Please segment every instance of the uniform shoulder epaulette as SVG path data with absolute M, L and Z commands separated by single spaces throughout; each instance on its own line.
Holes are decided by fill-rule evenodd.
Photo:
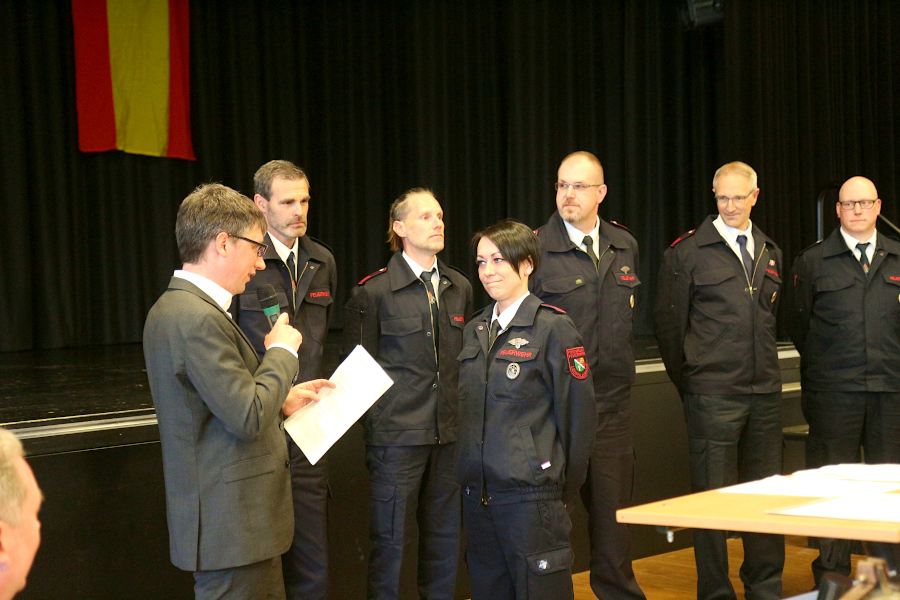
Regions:
M 387 272 L 387 267 L 383 267 L 383 268 L 379 270 L 368 275 L 359 281 L 358 285 L 362 285 L 370 279 L 383 273 Z
M 543 303 L 540 306 L 543 308 L 554 311 L 558 314 L 566 314 L 566 311 L 558 307 L 549 304 Z
M 670 247 L 674 247 L 681 242 L 695 234 L 696 229 L 693 229 L 683 234 L 670 244 Z
M 308 236 L 310 240 L 323 247 L 333 255 L 334 253 L 333 249 L 327 244 L 320 240 L 314 237 L 310 236 Z
M 615 221 L 611 220 L 610 219 L 609 223 L 622 229 L 629 232 L 630 234 L 630 229 L 624 225 Z

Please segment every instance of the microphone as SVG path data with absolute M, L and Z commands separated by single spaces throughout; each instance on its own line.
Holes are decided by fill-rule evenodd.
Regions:
M 270 324 L 270 329 L 274 326 L 278 319 L 281 308 L 277 298 L 276 292 L 273 286 L 269 284 L 266 284 L 257 289 L 257 296 L 264 313 Z

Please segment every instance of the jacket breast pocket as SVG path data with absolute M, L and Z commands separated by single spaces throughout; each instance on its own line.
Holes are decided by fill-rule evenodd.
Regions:
M 491 397 L 500 402 L 520 402 L 529 399 L 535 389 L 539 389 L 541 384 L 535 382 L 539 375 L 536 371 L 538 367 L 536 360 L 539 354 L 540 348 L 526 343 L 523 338 L 514 338 L 509 340 L 500 348 L 496 351 L 490 377 L 490 387 Z
M 886 284 L 884 288 L 886 296 L 883 302 L 884 312 L 883 316 L 894 324 L 895 329 L 900 329 L 900 319 L 897 318 L 900 313 L 900 272 L 885 272 L 883 276 Z
M 321 345 L 324 340 L 327 333 L 327 317 L 328 309 L 334 301 L 329 288 L 309 289 L 303 299 L 304 310 L 307 320 L 308 330 L 316 340 Z
M 640 285 L 640 281 L 635 274 L 616 272 L 614 276 L 618 292 L 616 300 L 621 318 L 630 323 L 633 319 L 633 311 L 635 303 L 635 288 Z
M 240 311 L 262 312 L 263 309 L 260 303 L 256 289 L 240 294 Z M 290 306 L 285 290 L 276 288 L 276 296 L 281 311 L 288 311 Z
M 726 267 L 706 270 L 695 274 L 692 279 L 693 283 L 693 294 L 692 303 L 697 310 L 706 315 L 716 314 L 725 315 L 733 312 L 733 304 L 735 296 L 735 287 L 740 286 L 742 290 L 747 288 L 746 276 L 742 281 L 737 281 L 737 268 Z
M 586 285 L 586 280 L 584 276 L 575 274 L 571 274 L 546 280 L 541 285 L 541 290 L 547 294 L 564 295 Z
M 379 358 L 392 366 L 410 366 L 409 361 L 417 356 L 425 356 L 424 329 L 421 316 L 387 319 L 380 321 L 381 343 Z M 433 353 L 433 347 L 428 349 Z
M 862 287 L 858 290 L 853 290 L 855 278 L 849 275 L 845 277 L 819 277 L 814 281 L 815 297 L 813 311 L 825 324 L 834 324 L 854 318 L 858 311 L 862 300 Z
M 461 363 L 468 360 L 476 358 L 481 351 L 481 346 L 478 344 L 471 344 L 464 346 L 458 355 L 457 360 Z

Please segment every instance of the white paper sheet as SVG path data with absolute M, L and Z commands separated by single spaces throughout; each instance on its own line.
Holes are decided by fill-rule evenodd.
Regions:
M 798 496 L 823 498 L 838 497 L 867 498 L 900 489 L 900 484 L 891 482 L 867 481 L 859 481 L 826 477 L 799 477 L 795 474 L 791 476 L 775 476 L 717 490 L 723 493 L 733 493 Z
M 393 385 L 393 381 L 362 346 L 357 346 L 335 371 L 330 380 L 336 384 L 336 388 L 322 388 L 318 393 L 320 400 L 309 404 L 288 417 L 284 423 L 285 429 L 304 453 L 311 464 L 315 464 L 340 437 Z
M 851 520 L 882 521 L 900 523 L 900 498 L 882 497 L 878 498 L 833 498 L 765 511 L 770 514 L 822 517 Z
M 824 466 L 818 469 L 798 471 L 792 476 L 799 477 L 829 477 L 861 481 L 900 482 L 900 465 L 896 464 L 841 464 Z

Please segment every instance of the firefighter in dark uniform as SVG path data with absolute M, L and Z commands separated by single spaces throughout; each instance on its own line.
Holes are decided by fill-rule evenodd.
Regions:
M 616 522 L 616 511 L 631 504 L 634 476 L 634 455 L 630 391 L 635 378 L 635 365 L 632 327 L 636 287 L 641 283 L 638 277 L 638 246 L 633 236 L 624 227 L 599 219 L 598 210 L 607 193 L 601 163 L 592 153 L 576 152 L 563 159 L 558 171 L 556 203 L 558 211 L 537 232 L 541 247 L 541 269 L 530 278 L 529 289 L 545 302 L 564 309 L 583 338 L 592 375 L 598 415 L 598 424 L 586 481 L 580 492 L 588 510 L 591 547 L 590 582 L 595 595 L 602 600 L 644 600 L 645 596 L 635 579 L 630 556 L 630 536 L 627 525 Z
M 900 463 L 900 243 L 878 233 L 875 228 L 882 204 L 874 184 L 864 177 L 853 177 L 841 186 L 836 211 L 841 224 L 827 239 L 804 250 L 795 260 L 793 270 L 793 312 L 791 336 L 801 356 L 802 409 L 809 426 L 806 454 L 807 467 L 859 462 L 861 444 L 866 463 Z M 820 555 L 812 564 L 816 585 L 825 572 L 832 571 L 850 575 L 852 540 L 823 540 L 819 541 Z
M 324 345 L 332 315 L 333 302 L 337 286 L 335 260 L 328 247 L 306 235 L 308 222 L 309 182 L 304 172 L 289 161 L 273 160 L 260 167 L 254 177 L 255 201 L 266 217 L 268 229 L 264 242 L 270 246 L 264 258 L 267 267 L 251 279 L 243 293 L 232 300 L 230 312 L 260 355 L 265 352 L 264 339 L 271 327 L 260 306 L 257 290 L 267 284 L 274 286 L 282 311 L 289 315 L 291 325 L 301 332 L 303 340 L 300 348 L 298 382 L 323 377 L 320 368 Z M 290 436 L 286 434 L 290 462 L 292 493 L 295 519 L 292 546 L 282 558 L 287 600 L 323 599 L 327 597 L 328 577 L 327 517 L 328 485 L 327 454 L 313 466 Z
M 756 172 L 745 163 L 735 162 L 722 166 L 713 177 L 713 189 L 720 212 L 674 242 L 665 252 L 659 276 L 658 298 L 654 315 L 661 356 L 669 375 L 682 396 L 689 437 L 693 491 L 699 492 L 780 474 L 782 445 L 781 382 L 776 343 L 776 311 L 781 281 L 782 251 L 748 217 L 759 196 Z M 784 536 L 743 532 L 744 560 L 740 572 L 746 597 L 755 600 L 779 600 L 784 559 Z M 729 577 L 725 531 L 693 530 L 699 600 L 736 599 Z
M 356 286 L 346 307 L 345 330 L 345 352 L 360 344 L 369 352 L 395 383 L 367 412 L 364 423 L 367 452 L 366 461 L 371 481 L 371 538 L 373 545 L 369 560 L 368 599 L 397 599 L 403 551 L 419 520 L 418 588 L 421 598 L 452 600 L 455 591 L 460 531 L 460 495 L 455 476 L 459 369 L 456 357 L 462 346 L 463 330 L 472 313 L 472 285 L 462 273 L 447 266 L 435 256 L 444 248 L 443 210 L 430 191 L 416 187 L 399 197 L 390 208 L 389 237 L 394 253 L 386 268 L 365 278 Z
M 460 453 L 458 475 L 462 490 L 464 516 L 468 538 L 467 559 L 474 600 L 561 600 L 573 598 L 571 528 L 567 505 L 570 509 L 584 480 L 596 427 L 596 412 L 590 367 L 581 338 L 562 310 L 544 304 L 527 290 L 529 275 L 540 265 L 540 247 L 534 233 L 522 223 L 504 220 L 476 235 L 478 275 L 489 295 L 497 302 L 478 314 L 466 328 L 464 346 L 460 354 Z

